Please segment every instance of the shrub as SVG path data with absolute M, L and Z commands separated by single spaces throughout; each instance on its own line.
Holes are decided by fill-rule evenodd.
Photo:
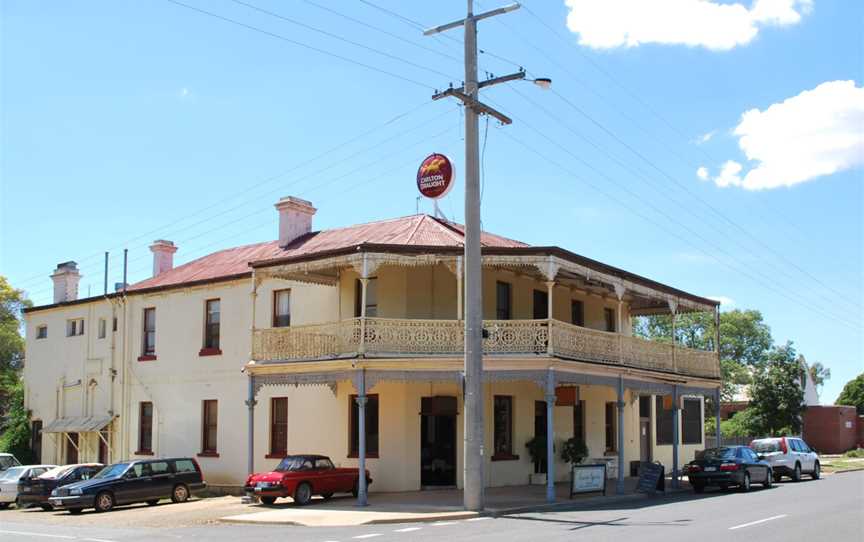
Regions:
M 856 448 L 858 449 L 850 450 L 844 453 L 844 457 L 851 458 L 864 458 L 864 449 L 860 448 Z
M 582 439 L 572 437 L 564 442 L 560 453 L 561 459 L 568 463 L 573 465 L 581 463 L 589 454 L 588 448 Z

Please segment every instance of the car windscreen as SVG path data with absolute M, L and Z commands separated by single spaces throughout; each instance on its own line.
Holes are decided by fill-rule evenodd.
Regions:
M 43 479 L 58 479 L 63 477 L 70 472 L 76 468 L 75 466 L 61 466 L 53 468 L 38 476 L 38 478 Z
M 4 471 L 9 468 L 18 464 L 14 457 L 10 456 L 0 456 L 0 471 Z
M 17 480 L 27 469 L 27 467 L 20 466 L 18 467 L 13 467 L 1 473 L 0 474 L 0 481 L 8 481 Z
M 736 448 L 725 447 L 723 448 L 706 449 L 702 457 L 706 460 L 728 460 L 735 459 L 736 455 Z
M 95 479 L 112 478 L 122 476 L 128 468 L 130 464 L 128 463 L 120 463 L 116 464 L 107 466 L 94 476 L 92 477 Z
M 776 452 L 781 451 L 781 449 L 779 440 L 771 439 L 767 440 L 757 440 L 752 442 L 750 447 L 758 453 L 765 453 Z
M 281 472 L 298 471 L 303 469 L 306 462 L 306 459 L 302 457 L 285 457 L 279 464 L 275 470 L 277 472 Z

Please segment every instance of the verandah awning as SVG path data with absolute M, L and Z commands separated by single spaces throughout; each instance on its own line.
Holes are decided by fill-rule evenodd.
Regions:
M 76 433 L 97 432 L 101 430 L 105 427 L 112 421 L 112 417 L 108 415 L 100 416 L 78 417 L 69 417 L 59 418 L 51 422 L 41 430 L 44 433 Z

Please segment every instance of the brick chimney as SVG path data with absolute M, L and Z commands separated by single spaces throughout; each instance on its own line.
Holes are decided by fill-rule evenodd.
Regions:
M 284 247 L 303 235 L 312 231 L 312 218 L 317 210 L 312 206 L 311 202 L 292 196 L 288 196 L 280 199 L 275 206 L 279 213 L 279 246 Z
M 178 250 L 172 241 L 164 240 L 155 240 L 149 248 L 153 254 L 153 278 L 164 272 L 171 270 L 173 267 L 173 254 Z
M 78 270 L 76 262 L 72 261 L 59 263 L 51 278 L 54 284 L 53 293 L 53 302 L 58 303 L 77 300 L 78 294 L 78 287 L 81 276 Z

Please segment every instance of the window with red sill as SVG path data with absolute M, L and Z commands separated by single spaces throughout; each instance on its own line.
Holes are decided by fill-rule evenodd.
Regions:
M 139 402 L 138 450 L 134 453 L 137 455 L 152 455 L 152 430 L 153 408 L 152 402 Z
M 203 356 L 210 355 L 217 355 L 221 354 L 220 345 L 220 323 L 221 317 L 220 305 L 221 307 L 220 299 L 210 299 L 205 302 L 204 344 L 199 354 Z
M 287 397 L 275 397 L 271 398 L 270 419 L 270 448 L 268 457 L 275 458 L 284 458 L 287 454 L 288 402 Z
M 155 308 L 145 308 L 143 312 L 142 347 L 142 352 L 139 361 L 148 361 L 156 359 L 156 353 L 155 349 L 156 339 L 156 312 Z

